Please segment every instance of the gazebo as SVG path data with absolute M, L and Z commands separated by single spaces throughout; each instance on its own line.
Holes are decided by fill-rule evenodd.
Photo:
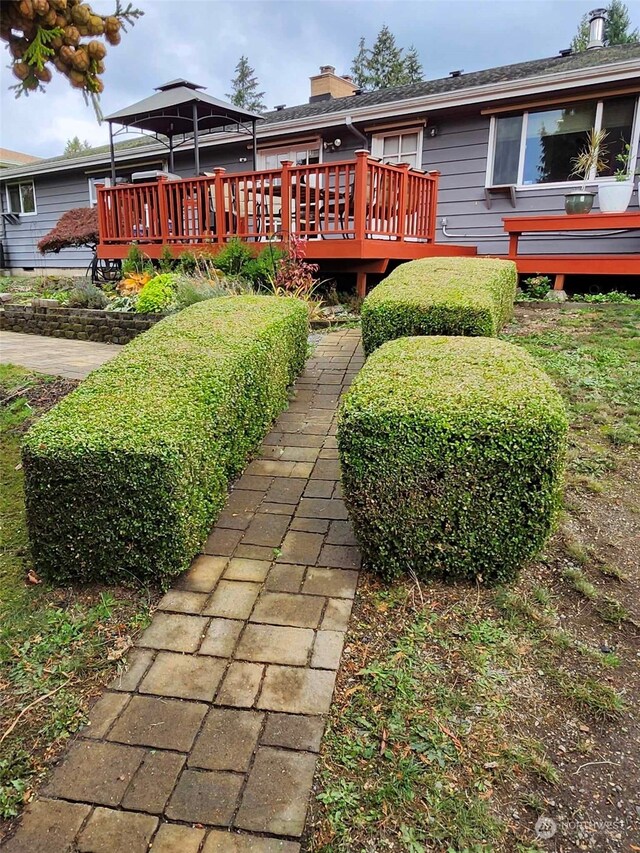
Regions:
M 196 176 L 200 173 L 199 137 L 202 132 L 234 130 L 252 137 L 253 169 L 257 168 L 256 122 L 261 120 L 261 116 L 206 94 L 203 87 L 182 79 L 176 79 L 156 88 L 155 94 L 108 116 L 111 166 L 111 178 L 114 185 L 116 176 L 114 139 L 117 135 L 134 129 L 151 135 L 169 147 L 169 171 L 174 172 L 174 139 L 182 136 L 181 145 L 191 136 L 193 140 Z M 114 124 L 121 127 L 114 132 Z

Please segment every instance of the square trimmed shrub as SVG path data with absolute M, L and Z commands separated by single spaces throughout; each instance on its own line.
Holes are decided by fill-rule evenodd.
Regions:
M 273 420 L 287 406 L 287 388 L 302 368 L 307 354 L 308 310 L 300 300 L 260 296 L 238 296 L 207 300 L 165 319 L 127 345 L 117 357 L 93 373 L 30 429 L 23 444 L 27 517 L 36 571 L 58 582 L 100 580 L 108 582 L 147 579 L 161 582 L 185 569 L 199 548 L 226 500 L 228 483 L 242 470 L 251 451 L 259 444 Z
M 344 497 L 367 566 L 388 579 L 413 570 L 420 578 L 473 579 L 481 576 L 487 582 L 514 579 L 520 566 L 539 552 L 553 528 L 561 505 L 567 422 L 563 401 L 549 378 L 523 349 L 493 338 L 437 337 L 409 337 L 386 343 L 370 356 L 342 401 L 339 412 L 338 439 Z
M 400 265 L 368 294 L 361 309 L 363 346 L 367 355 L 388 340 L 406 336 L 425 335 L 446 335 L 495 336 L 512 315 L 517 285 L 517 270 L 514 262 L 489 258 L 461 257 L 425 258 Z

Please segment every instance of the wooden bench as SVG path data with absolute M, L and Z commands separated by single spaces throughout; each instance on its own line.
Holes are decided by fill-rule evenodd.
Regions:
M 563 214 L 559 215 L 517 216 L 503 218 L 504 227 L 509 236 L 509 259 L 516 261 L 519 273 L 549 273 L 555 275 L 554 289 L 563 290 L 564 280 L 567 274 L 610 275 L 640 275 L 640 233 L 638 252 L 634 254 L 548 254 L 524 255 L 518 254 L 519 237 L 524 233 L 594 231 L 640 230 L 640 211 L 612 214 L 595 213 L 574 215 Z

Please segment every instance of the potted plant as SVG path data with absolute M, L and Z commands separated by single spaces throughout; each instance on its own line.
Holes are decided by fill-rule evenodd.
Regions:
M 596 192 L 587 190 L 587 182 L 592 172 L 595 172 L 595 176 L 607 166 L 605 158 L 607 152 L 604 143 L 608 133 L 604 130 L 596 131 L 593 127 L 588 134 L 586 143 L 578 155 L 570 160 L 573 167 L 570 176 L 576 175 L 582 179 L 582 188 L 568 192 L 565 196 L 565 209 L 568 214 L 585 214 L 591 212 Z
M 631 172 L 631 147 L 629 143 L 624 143 L 622 151 L 614 157 L 618 167 L 614 173 L 614 181 L 600 184 L 598 191 L 599 206 L 602 213 L 622 213 L 626 211 L 630 203 L 633 191 L 633 176 Z

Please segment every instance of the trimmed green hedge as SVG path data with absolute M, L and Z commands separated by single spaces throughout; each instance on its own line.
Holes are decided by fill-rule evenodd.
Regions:
M 367 565 L 387 578 L 412 570 L 420 577 L 481 578 L 488 582 L 513 579 L 523 562 L 538 553 L 553 528 L 560 507 L 567 426 L 564 403 L 548 377 L 523 349 L 497 339 L 464 337 L 413 337 L 387 342 L 370 357 L 340 404 L 338 439 L 344 496 Z
M 517 272 L 514 262 L 488 258 L 451 257 L 447 258 L 427 258 L 402 264 L 368 294 L 362 305 L 362 330 L 364 351 L 367 355 L 387 340 L 414 335 L 456 335 L 495 336 L 512 315 L 517 283 Z
M 186 569 L 225 502 L 228 482 L 243 469 L 249 453 L 258 445 L 272 421 L 287 404 L 287 388 L 303 366 L 306 355 L 308 314 L 302 301 L 264 296 L 240 296 L 204 301 L 164 320 L 126 346 L 120 355 L 90 375 L 78 388 L 41 419 L 28 431 L 23 448 L 28 523 L 36 570 L 56 581 L 81 580 L 125 581 L 134 578 L 161 581 Z

